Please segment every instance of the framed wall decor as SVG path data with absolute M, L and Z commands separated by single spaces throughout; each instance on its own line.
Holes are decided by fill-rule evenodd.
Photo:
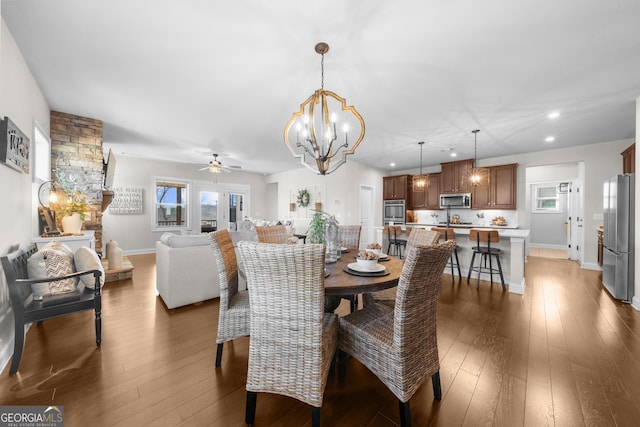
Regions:
M 117 187 L 113 187 L 114 197 L 107 210 L 112 214 L 143 214 L 143 188 Z
M 30 157 L 30 139 L 5 115 L 4 120 L 0 120 L 0 162 L 14 169 L 24 173 L 29 173 Z

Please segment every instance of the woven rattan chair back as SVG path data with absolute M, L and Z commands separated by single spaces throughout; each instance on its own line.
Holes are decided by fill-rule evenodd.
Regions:
M 259 242 L 266 243 L 283 244 L 287 243 L 288 235 L 287 230 L 285 225 L 276 225 L 272 226 L 256 226 L 256 231 Z
M 216 366 L 220 367 L 224 342 L 243 336 L 248 336 L 250 331 L 249 320 L 249 299 L 247 291 L 239 291 L 238 282 L 238 266 L 235 249 L 229 231 L 224 229 L 209 234 L 210 245 L 212 249 L 219 274 L 220 299 L 217 338 Z
M 406 254 L 408 254 L 409 250 L 413 247 L 417 245 L 430 245 L 438 242 L 439 238 L 439 234 L 436 232 L 422 228 L 413 229 L 407 239 L 406 248 Z
M 315 244 L 299 245 L 277 245 L 242 241 L 238 246 L 250 290 L 251 312 L 251 332 L 246 389 L 247 393 L 247 423 L 252 424 L 255 411 L 256 392 L 266 392 L 290 396 L 314 407 L 314 423 L 319 421 L 319 412 L 322 402 L 330 365 L 337 345 L 337 316 L 332 313 L 324 313 L 324 286 L 325 252 L 324 245 Z
M 343 246 L 350 250 L 359 250 L 360 241 L 361 225 L 338 225 L 338 233 L 341 246 Z

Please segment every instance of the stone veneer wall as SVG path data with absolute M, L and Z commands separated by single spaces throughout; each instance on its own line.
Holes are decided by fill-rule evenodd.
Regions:
M 96 250 L 100 255 L 102 251 L 102 215 L 103 163 L 102 130 L 103 126 L 102 121 L 94 119 L 59 112 L 51 111 L 50 120 L 51 152 L 51 167 L 54 172 L 58 169 L 62 173 L 76 178 L 79 184 L 80 190 L 89 197 L 90 209 L 90 217 L 85 220 L 83 229 L 94 230 L 96 242 Z

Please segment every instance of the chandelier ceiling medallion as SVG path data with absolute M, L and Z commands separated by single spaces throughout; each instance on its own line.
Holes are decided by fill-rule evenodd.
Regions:
M 423 149 L 424 141 L 418 143 L 420 146 L 420 174 L 413 176 L 413 187 L 414 191 L 421 191 L 429 187 L 429 175 L 423 174 L 422 167 L 422 153 Z
M 479 168 L 477 165 L 477 133 L 481 131 L 478 129 L 471 131 L 474 135 L 474 162 L 473 167 L 470 172 L 469 181 L 473 187 L 485 187 L 489 185 L 490 177 L 490 169 L 486 168 Z
M 346 105 L 346 100 L 332 92 L 324 90 L 324 56 L 329 50 L 328 44 L 322 42 L 315 45 L 315 52 L 321 55 L 321 88 L 316 90 L 309 98 L 300 105 L 300 110 L 292 115 L 287 124 L 284 131 L 284 141 L 294 156 L 300 159 L 301 163 L 315 173 L 321 175 L 325 175 L 334 171 L 346 161 L 346 156 L 354 153 L 364 137 L 365 131 L 365 125 L 361 116 L 353 106 Z M 349 143 L 349 134 L 358 136 L 352 138 L 355 142 Z

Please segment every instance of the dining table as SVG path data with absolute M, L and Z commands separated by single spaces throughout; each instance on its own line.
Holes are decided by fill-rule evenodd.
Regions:
M 334 263 L 326 263 L 326 275 L 324 283 L 325 295 L 325 312 L 333 312 L 338 307 L 342 296 L 371 293 L 395 287 L 398 283 L 404 263 L 404 261 L 396 257 L 391 256 L 387 256 L 385 260 L 379 260 L 378 265 L 385 267 L 385 270 L 379 274 L 370 274 L 357 272 L 349 269 L 349 264 L 356 262 L 357 251 L 351 251 L 342 254 L 340 258 Z

